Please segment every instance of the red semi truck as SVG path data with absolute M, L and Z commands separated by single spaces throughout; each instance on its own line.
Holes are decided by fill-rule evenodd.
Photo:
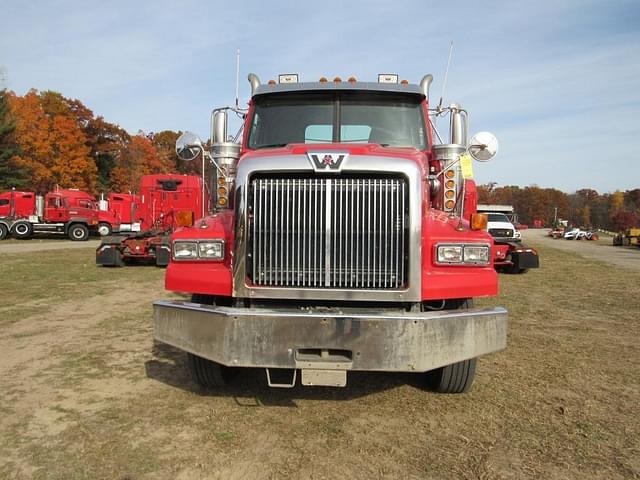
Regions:
M 10 234 L 14 237 L 20 239 L 27 239 L 38 233 L 54 233 L 67 235 L 73 241 L 83 241 L 88 239 L 90 234 L 96 232 L 100 217 L 95 198 L 85 192 L 72 189 L 59 189 L 43 196 L 37 195 L 33 192 L 11 191 L 0 194 L 0 239 L 5 238 Z M 108 219 L 111 217 L 103 215 L 102 218 Z
M 486 216 L 475 213 L 476 185 L 463 173 L 471 158 L 488 161 L 497 151 L 496 138 L 484 131 L 467 141 L 467 112 L 457 104 L 431 110 L 427 99 L 432 76 L 427 74 L 418 85 L 398 80 L 397 75 L 380 75 L 377 82 L 360 82 L 355 79 L 298 83 L 298 75 L 285 75 L 264 85 L 252 73 L 249 77 L 252 95 L 248 111 L 227 107 L 212 111 L 212 146 L 209 150 L 195 134 L 185 133 L 177 142 L 176 151 L 184 161 L 203 155 L 215 165 L 216 211 L 188 228 L 177 229 L 168 245 L 172 258 L 166 272 L 166 289 L 191 294 L 191 301 L 158 301 L 154 303 L 154 338 L 186 351 L 193 379 L 206 388 L 222 385 L 241 367 L 265 368 L 267 383 L 274 387 L 293 387 L 299 378 L 303 385 L 345 386 L 348 371 L 417 372 L 436 392 L 461 393 L 473 383 L 477 357 L 506 348 L 507 312 L 502 308 L 473 308 L 473 298 L 497 295 L 499 281 L 493 266 L 493 239 L 486 231 Z M 232 143 L 227 135 L 228 111 L 244 117 L 240 143 Z M 433 117 L 449 117 L 449 142 L 437 145 Z
M 114 236 L 106 234 L 96 252 L 96 264 L 106 266 L 122 266 L 130 260 L 152 260 L 159 266 L 166 266 L 169 261 L 169 237 L 172 231 L 179 226 L 193 225 L 195 219 L 200 217 L 203 210 L 202 201 L 208 204 L 208 192 L 203 197 L 203 187 L 201 179 L 195 176 L 172 174 L 159 174 L 142 176 L 140 191 L 139 195 L 111 194 L 108 198 L 108 209 L 120 222 L 119 231 L 120 235 Z

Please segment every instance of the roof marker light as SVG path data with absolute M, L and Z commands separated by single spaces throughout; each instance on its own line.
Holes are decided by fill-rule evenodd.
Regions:
M 298 83 L 298 74 L 280 74 L 278 78 L 278 82 L 282 84 Z
M 378 77 L 378 83 L 393 83 L 397 84 L 398 82 L 399 76 L 396 74 L 379 74 Z
M 353 84 L 355 84 L 357 82 L 357 78 L 354 76 L 352 76 L 348 78 L 348 83 Z
M 271 86 L 277 85 L 276 84 L 275 80 L 272 79 L 268 81 L 268 85 Z
M 333 83 L 341 83 L 342 81 L 342 79 L 340 77 L 336 76 L 333 81 L 335 82 Z
M 409 84 L 408 80 L 404 79 L 399 83 L 404 86 Z
M 322 76 L 319 80 L 320 83 L 326 83 L 328 82 L 327 78 L 323 76 L 323 78 Z

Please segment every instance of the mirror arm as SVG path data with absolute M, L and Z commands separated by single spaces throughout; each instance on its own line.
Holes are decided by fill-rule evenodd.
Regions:
M 445 171 L 449 169 L 455 165 L 460 162 L 460 157 L 463 155 L 459 155 L 458 158 L 449 164 L 447 166 L 445 169 L 443 169 L 437 173 L 429 175 L 432 176 L 432 177 L 437 179 L 440 175 L 442 175 Z

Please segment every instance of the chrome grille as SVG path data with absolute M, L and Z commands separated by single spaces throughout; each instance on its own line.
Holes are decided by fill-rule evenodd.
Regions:
M 514 237 L 514 231 L 511 229 L 489 229 L 488 231 L 491 236 L 498 238 Z
M 406 285 L 407 267 L 405 258 L 408 222 L 405 217 L 408 209 L 406 180 L 401 178 L 255 178 L 250 183 L 247 265 L 249 277 L 255 285 L 288 287 L 362 289 L 396 289 Z

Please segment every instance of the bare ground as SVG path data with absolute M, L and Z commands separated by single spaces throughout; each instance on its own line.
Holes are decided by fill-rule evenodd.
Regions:
M 524 241 L 545 245 L 556 249 L 568 252 L 572 252 L 584 257 L 593 259 L 621 267 L 636 270 L 640 270 L 640 248 L 633 246 L 613 246 L 611 237 L 605 236 L 598 241 L 554 239 L 547 235 L 548 229 L 529 229 L 522 232 Z
M 85 242 L 73 242 L 65 238 L 55 239 L 48 238 L 44 239 L 39 239 L 19 240 L 6 240 L 0 241 L 0 255 L 9 254 L 34 252 L 39 251 L 78 249 L 85 249 L 91 247 L 95 249 L 100 245 L 100 239 L 91 239 Z
M 289 390 L 268 390 L 262 371 L 244 371 L 231 386 L 215 391 L 201 391 L 189 378 L 183 352 L 152 341 L 151 301 L 170 296 L 162 290 L 163 272 L 152 267 L 105 269 L 92 265 L 94 249 L 65 250 L 62 262 L 58 252 L 0 256 L 0 287 L 4 293 L 0 323 L 0 478 L 94 479 L 375 478 L 640 478 L 640 419 L 637 414 L 640 392 L 639 312 L 640 284 L 637 272 L 556 250 L 532 237 L 529 242 L 540 248 L 542 268 L 524 275 L 502 276 L 502 296 L 479 303 L 505 305 L 511 312 L 508 350 L 481 359 L 474 389 L 467 395 L 437 395 L 423 390 L 419 376 L 352 373 L 345 389 L 299 387 Z

